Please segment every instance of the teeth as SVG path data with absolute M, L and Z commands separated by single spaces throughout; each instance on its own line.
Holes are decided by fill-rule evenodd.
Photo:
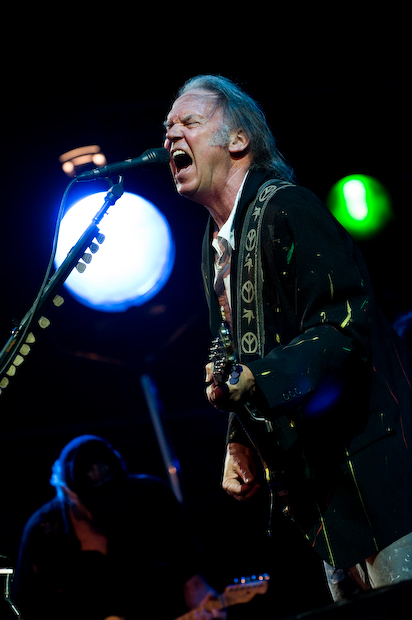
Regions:
M 177 150 L 173 152 L 173 160 L 176 166 L 176 167 L 179 171 L 184 168 L 189 167 L 187 166 L 191 165 L 192 161 L 191 157 L 184 151 L 180 149 L 175 149 Z
M 179 149 L 173 152 L 173 158 L 176 158 L 178 156 L 185 156 L 186 154 L 183 150 L 179 150 Z

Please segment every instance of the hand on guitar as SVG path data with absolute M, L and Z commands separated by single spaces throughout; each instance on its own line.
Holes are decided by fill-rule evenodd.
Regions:
M 247 500 L 254 496 L 259 491 L 260 486 L 257 482 L 255 462 L 251 450 L 247 447 L 238 443 L 229 443 L 227 447 L 227 452 L 225 462 L 222 485 L 223 489 L 230 495 L 239 501 Z
M 235 411 L 238 406 L 253 392 L 255 385 L 254 375 L 247 366 L 238 364 L 225 383 L 223 385 L 215 383 L 214 370 L 214 363 L 210 362 L 205 366 L 206 374 L 205 382 L 211 384 L 206 387 L 206 395 L 210 403 L 217 409 L 229 411 Z
M 226 610 L 215 607 L 215 601 L 218 600 L 216 596 L 211 593 L 209 593 L 202 602 L 198 609 L 192 610 L 192 616 L 193 620 L 211 620 L 215 619 L 222 620 L 227 620 L 227 614 Z

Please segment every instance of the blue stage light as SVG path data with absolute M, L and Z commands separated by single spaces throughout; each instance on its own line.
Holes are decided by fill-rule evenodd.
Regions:
M 85 272 L 80 273 L 75 269 L 66 280 L 65 285 L 76 299 L 82 304 L 101 311 L 115 312 L 123 311 L 132 306 L 137 306 L 146 302 L 159 292 L 168 279 L 173 268 L 175 249 L 169 225 L 163 214 L 150 202 L 135 194 L 125 192 L 109 210 L 102 220 L 99 226 L 101 233 L 107 237 Z M 100 192 L 81 199 L 71 207 L 62 220 L 57 247 L 55 263 L 58 268 L 83 232 L 103 205 L 106 193 Z

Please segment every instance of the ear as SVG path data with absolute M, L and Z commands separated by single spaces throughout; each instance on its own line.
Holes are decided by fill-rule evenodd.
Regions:
M 245 133 L 242 128 L 236 132 L 232 132 L 230 136 L 229 147 L 229 152 L 235 156 L 239 156 L 243 155 L 247 151 L 250 141 L 249 137 Z

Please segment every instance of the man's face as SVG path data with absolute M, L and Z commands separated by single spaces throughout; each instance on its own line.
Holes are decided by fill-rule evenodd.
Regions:
M 171 153 L 171 170 L 178 193 L 204 205 L 208 204 L 209 199 L 221 191 L 224 186 L 231 162 L 231 158 L 227 147 L 214 145 L 216 131 L 223 125 L 223 115 L 221 109 L 216 107 L 216 96 L 212 93 L 200 89 L 189 91 L 176 100 L 168 116 L 165 124 L 166 130 L 165 148 Z

